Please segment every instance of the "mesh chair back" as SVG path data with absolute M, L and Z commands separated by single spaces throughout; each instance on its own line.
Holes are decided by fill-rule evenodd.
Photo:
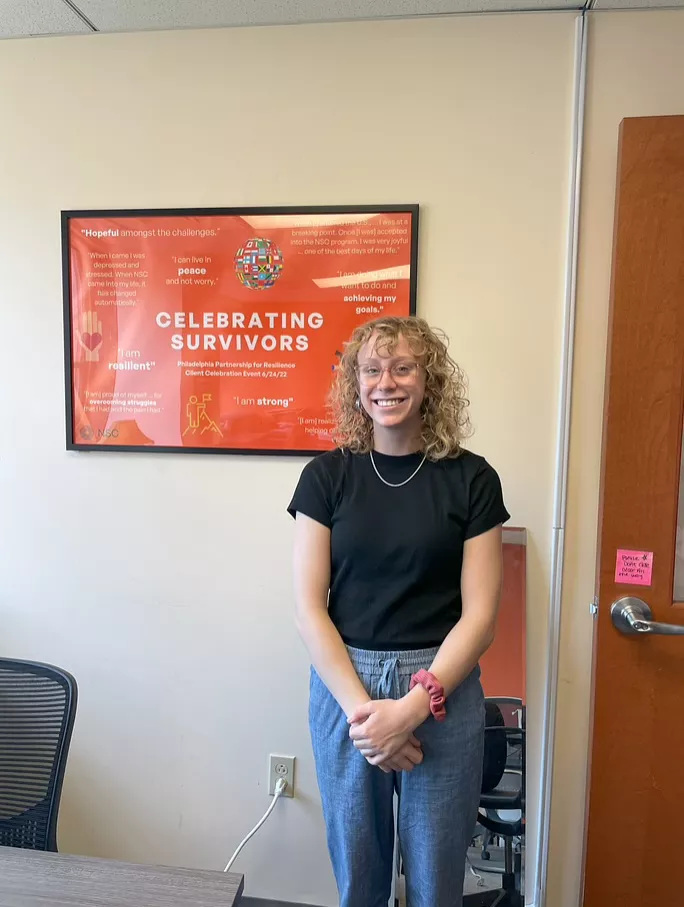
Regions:
M 508 750 L 504 716 L 496 701 L 489 699 L 485 699 L 485 728 L 483 770 L 481 792 L 485 793 L 493 790 L 499 785 L 506 769 Z
M 515 809 L 521 808 L 525 800 L 525 708 L 521 700 L 511 698 L 495 697 L 485 699 L 485 755 L 483 784 L 480 805 L 486 808 Z M 486 787 L 484 781 L 485 777 L 487 781 Z
M 65 671 L 48 665 L 0 658 L 0 846 L 56 851 L 56 828 L 60 797 L 77 704 L 77 686 L 73 677 Z

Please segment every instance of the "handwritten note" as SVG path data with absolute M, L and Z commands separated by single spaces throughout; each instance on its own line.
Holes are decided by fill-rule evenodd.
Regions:
M 621 584 L 627 584 L 645 586 L 651 586 L 653 559 L 653 552 L 618 549 L 616 563 L 615 582 Z

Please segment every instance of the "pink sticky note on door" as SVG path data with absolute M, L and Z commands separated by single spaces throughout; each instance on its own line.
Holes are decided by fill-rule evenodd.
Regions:
M 653 552 L 618 549 L 616 563 L 615 582 L 621 584 L 627 584 L 645 586 L 651 586 L 653 559 Z

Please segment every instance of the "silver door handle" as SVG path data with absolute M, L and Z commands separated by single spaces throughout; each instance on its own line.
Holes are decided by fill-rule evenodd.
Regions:
M 655 635 L 684 636 L 684 626 L 656 622 L 651 619 L 653 615 L 649 606 L 639 598 L 633 597 L 624 597 L 614 602 L 611 607 L 611 618 L 614 626 L 622 633 L 628 635 Z

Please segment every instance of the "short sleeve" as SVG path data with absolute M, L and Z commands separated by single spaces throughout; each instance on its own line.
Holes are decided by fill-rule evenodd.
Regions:
M 298 511 L 329 528 L 332 528 L 333 500 L 333 484 L 331 475 L 325 468 L 321 458 L 316 458 L 307 464 L 301 475 L 290 503 L 287 509 L 289 514 L 295 519 Z
M 507 521 L 510 517 L 504 504 L 502 488 L 498 473 L 483 459 L 481 465 L 473 478 L 470 487 L 470 498 L 468 518 L 468 524 L 466 529 L 465 538 L 469 539 L 482 534 Z

